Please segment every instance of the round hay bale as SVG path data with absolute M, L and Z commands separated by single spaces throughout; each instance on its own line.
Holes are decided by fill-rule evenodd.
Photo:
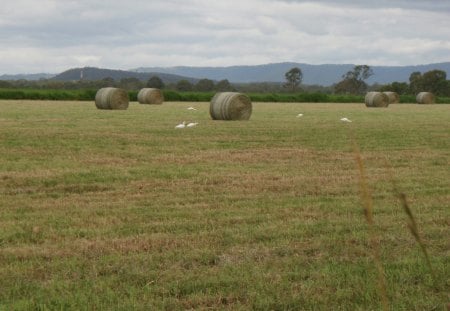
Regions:
M 365 97 L 365 105 L 368 107 L 388 107 L 389 103 L 389 99 L 387 95 L 383 93 L 379 92 L 368 92 Z
M 126 110 L 129 105 L 129 99 L 128 94 L 125 90 L 117 88 L 109 87 L 105 87 L 107 88 L 102 88 L 97 91 L 95 98 L 95 104 L 98 109 L 121 110 Z
M 386 91 L 388 92 L 382 92 L 387 95 L 389 100 L 389 104 L 394 104 L 399 103 L 400 99 L 400 95 L 399 97 L 398 93 L 390 91 Z
M 215 94 L 211 101 L 210 106 L 210 115 L 213 120 L 249 120 L 252 112 L 252 103 L 249 97 L 243 94 L 234 92 L 220 92 Z
M 159 105 L 163 103 L 164 99 L 164 98 L 163 94 L 161 90 L 156 88 L 144 88 L 139 91 L 139 92 L 137 96 L 138 102 L 141 104 L 152 104 Z
M 435 97 L 433 93 L 427 92 L 421 92 L 416 96 L 416 100 L 418 104 L 434 104 L 435 102 Z

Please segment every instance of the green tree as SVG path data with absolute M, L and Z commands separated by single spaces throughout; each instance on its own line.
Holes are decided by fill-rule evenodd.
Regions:
M 177 82 L 176 87 L 175 85 L 176 90 L 181 91 L 191 91 L 193 90 L 193 86 L 192 83 L 187 80 L 181 80 Z
M 444 94 L 442 94 L 443 96 L 450 97 L 450 80 L 446 80 L 446 83 L 445 90 Z
M 404 82 L 393 82 L 393 83 L 385 85 L 378 89 L 382 92 L 387 91 L 392 91 L 402 95 L 408 94 L 409 90 L 409 86 L 408 83 Z
M 297 67 L 295 67 L 286 72 L 285 74 L 286 84 L 285 82 L 285 87 L 289 89 L 290 91 L 295 92 L 298 87 L 301 83 L 303 78 L 303 75 L 301 69 Z
M 223 92 L 224 91 L 229 91 L 233 90 L 233 88 L 229 81 L 226 79 L 218 82 L 217 83 L 215 87 L 216 90 L 219 91 Z
M 165 86 L 164 81 L 163 83 L 162 79 L 157 76 L 153 76 L 147 81 L 146 85 L 147 87 L 152 88 L 163 89 Z
M 214 83 L 212 80 L 208 79 L 200 79 L 195 86 L 195 90 L 201 92 L 206 92 L 213 91 L 214 89 Z
M 422 83 L 423 91 L 426 91 L 434 93 L 436 95 L 446 95 L 447 93 L 447 87 L 446 72 L 441 70 L 432 70 L 427 72 L 422 75 Z
M 410 92 L 411 94 L 415 94 L 419 93 L 422 89 L 422 74 L 419 72 L 412 72 L 409 78 L 409 86 Z
M 334 85 L 334 92 L 338 94 L 358 94 L 359 92 L 360 87 L 357 82 L 353 79 L 344 79 Z
M 353 70 L 346 73 L 343 77 L 344 78 L 354 79 L 359 81 L 363 81 L 368 79 L 369 77 L 373 75 L 373 70 L 367 65 L 356 65 Z
M 11 88 L 12 86 L 13 85 L 9 82 L 5 80 L 0 80 L 0 88 Z
M 127 78 L 122 78 L 119 83 L 119 86 L 122 88 L 129 90 L 137 90 L 141 88 L 142 88 L 143 84 L 140 80 L 134 77 L 131 77 Z
M 49 89 L 63 89 L 64 87 L 64 82 L 55 80 L 48 80 L 45 87 Z
M 107 77 L 97 81 L 96 80 L 97 88 L 106 87 L 112 87 L 116 86 L 115 80 L 114 79 L 110 77 Z
M 364 81 L 374 74 L 372 70 L 369 65 L 355 65 L 353 70 L 349 71 L 343 75 L 341 81 L 335 85 L 335 92 L 338 93 L 362 94 L 367 91 L 368 86 L 366 82 Z

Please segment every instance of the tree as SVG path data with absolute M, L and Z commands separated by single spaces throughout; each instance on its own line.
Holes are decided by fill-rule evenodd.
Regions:
M 219 91 L 223 92 L 224 91 L 229 91 L 233 90 L 233 88 L 229 81 L 226 79 L 218 82 L 215 87 L 216 90 Z
M 410 84 L 409 85 L 410 91 L 412 94 L 416 94 L 420 92 L 422 89 L 422 74 L 419 72 L 414 72 L 410 74 L 409 80 Z
M 353 69 L 352 71 L 349 71 L 341 77 L 345 78 L 343 79 L 354 79 L 358 81 L 362 81 L 366 80 L 371 76 L 373 75 L 373 70 L 367 65 L 356 65 Z
M 358 94 L 359 92 L 359 87 L 357 82 L 353 79 L 344 79 L 334 85 L 334 89 L 335 93 L 340 94 Z
M 98 87 L 112 87 L 116 86 L 115 80 L 114 79 L 110 77 L 107 77 L 96 81 L 96 84 L 98 84 L 97 88 Z
M 4 80 L 0 80 L 0 88 L 11 88 L 12 86 L 13 85 L 9 82 Z
M 301 69 L 297 67 L 295 67 L 286 72 L 285 75 L 286 83 L 285 85 L 290 91 L 295 92 L 297 88 L 301 83 L 303 78 L 303 75 Z
M 407 94 L 408 92 L 408 84 L 405 82 L 393 82 L 391 85 L 391 91 L 395 92 L 401 95 Z
M 450 97 L 450 80 L 446 80 L 446 84 L 445 91 L 443 95 L 443 96 Z
M 141 88 L 142 88 L 143 84 L 139 79 L 132 77 L 128 77 L 130 78 L 122 78 L 119 83 L 119 86 L 122 88 L 129 90 L 137 90 Z
M 176 87 L 176 90 L 181 91 L 192 91 L 193 87 L 192 83 L 191 83 L 187 80 L 181 80 L 179 81 L 178 81 L 175 87 Z
M 441 70 L 432 70 L 427 72 L 422 75 L 422 83 L 423 91 L 426 91 L 434 93 L 436 95 L 444 95 L 447 93 L 447 89 L 446 72 Z
M 405 82 L 393 82 L 390 84 L 385 85 L 378 89 L 378 91 L 384 92 L 385 91 L 390 91 L 395 92 L 401 95 L 409 94 L 408 93 L 409 87 L 407 83 Z
M 147 81 L 146 86 L 150 88 L 154 88 L 163 89 L 165 86 L 164 82 L 157 76 L 153 76 Z
M 368 86 L 365 81 L 374 74 L 372 70 L 369 65 L 356 65 L 352 70 L 343 75 L 341 81 L 335 85 L 335 92 L 338 93 L 363 94 L 366 91 Z
M 195 86 L 196 91 L 205 92 L 213 91 L 214 89 L 214 83 L 212 80 L 208 79 L 200 79 Z

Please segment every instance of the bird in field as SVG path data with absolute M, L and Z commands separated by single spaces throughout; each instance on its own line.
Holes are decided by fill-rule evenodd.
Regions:
M 186 123 L 184 120 L 183 122 L 175 126 L 175 129 L 181 129 L 186 127 Z
M 188 107 L 187 110 L 198 110 L 196 108 L 192 107 Z
M 302 117 L 303 115 L 304 114 L 300 113 L 295 117 Z
M 340 119 L 341 121 L 346 122 L 352 122 L 352 121 L 345 117 L 344 117 Z
M 198 123 L 198 122 L 191 122 L 187 124 L 186 127 L 194 127 L 199 124 Z

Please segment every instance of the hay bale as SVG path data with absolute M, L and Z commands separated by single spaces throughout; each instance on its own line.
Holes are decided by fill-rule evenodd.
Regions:
M 400 99 L 400 95 L 399 97 L 398 93 L 390 91 L 386 91 L 388 92 L 382 92 L 387 95 L 389 100 L 389 104 L 394 104 L 399 103 Z
M 215 94 L 210 103 L 210 115 L 213 120 L 247 120 L 250 118 L 252 111 L 252 103 L 249 97 L 243 94 L 234 92 L 220 92 Z
M 389 103 L 389 99 L 387 95 L 383 93 L 379 92 L 368 92 L 365 97 L 365 105 L 368 107 L 388 107 Z
M 137 96 L 138 102 L 141 104 L 150 104 L 159 105 L 163 103 L 164 102 L 164 98 L 163 94 L 161 90 L 156 88 L 144 88 L 139 91 L 139 92 Z
M 107 88 L 102 88 L 97 91 L 95 98 L 95 104 L 98 109 L 121 110 L 126 110 L 129 105 L 129 99 L 128 94 L 125 90 L 117 88 L 109 87 L 105 87 Z
M 421 92 L 416 96 L 416 100 L 418 104 L 434 104 L 435 102 L 435 97 L 433 93 L 427 92 Z

